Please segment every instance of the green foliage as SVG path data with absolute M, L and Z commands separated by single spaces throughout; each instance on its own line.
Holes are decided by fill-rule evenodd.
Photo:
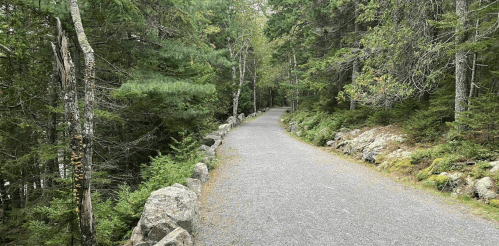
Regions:
M 332 139 L 341 128 L 352 128 L 359 127 L 365 124 L 366 119 L 369 117 L 370 109 L 368 108 L 362 107 L 358 110 L 353 111 L 347 110 L 341 110 L 331 114 L 323 112 L 300 111 L 287 115 L 284 119 L 284 123 L 287 124 L 294 122 L 304 129 L 303 137 L 304 137 L 311 141 L 318 146 L 323 146 L 328 141 Z
M 172 137 L 173 143 L 169 145 L 172 150 L 172 155 L 174 160 L 178 162 L 192 162 L 196 161 L 199 157 L 198 158 L 197 148 L 200 144 L 192 133 L 188 134 L 187 129 L 179 133 L 180 141 Z
M 42 241 L 44 245 L 65 245 L 78 244 L 80 237 L 77 212 L 72 186 L 72 178 L 58 179 L 62 182 L 66 188 L 58 191 L 58 195 L 52 198 L 49 205 L 42 205 L 35 208 L 34 209 L 31 220 L 27 221 L 24 225 L 30 232 L 29 237 L 26 242 L 29 245 L 39 245 Z
M 326 119 L 322 121 L 318 124 L 318 125 L 311 129 L 306 131 L 306 137 L 310 140 L 316 145 L 319 146 L 323 146 L 325 145 L 327 141 L 331 140 L 335 136 L 336 132 L 337 131 L 333 130 L 335 128 L 334 124 L 335 122 L 331 120 Z
M 440 166 L 446 166 L 453 163 L 460 161 L 473 160 L 482 160 L 490 158 L 493 154 L 490 150 L 472 141 L 457 141 L 453 140 L 446 143 L 437 145 L 433 147 L 427 149 L 415 151 L 413 153 L 411 156 L 413 162 L 419 162 L 425 160 L 429 161 L 433 160 L 433 165 Z M 442 172 L 448 170 L 441 170 L 440 169 L 436 170 Z M 442 169 L 446 169 L 445 167 Z
M 499 199 L 493 199 L 489 200 L 490 207 L 491 206 L 498 208 L 499 208 Z
M 120 190 L 116 191 L 117 199 L 111 213 L 106 215 L 106 217 L 110 215 L 104 223 L 109 224 L 113 231 L 111 239 L 115 242 L 123 241 L 131 235 L 132 230 L 137 224 L 140 218 L 146 201 L 152 191 L 143 186 L 132 193 L 129 186 L 127 184 L 120 186 Z M 104 233 L 108 233 L 109 229 L 103 227 Z
M 342 120 L 341 128 L 342 127 L 349 128 L 353 128 L 362 126 L 366 123 L 365 122 L 369 116 L 373 111 L 368 107 L 360 107 L 356 110 L 351 110 L 339 111 L 337 117 Z
M 439 190 L 442 190 L 448 187 L 450 187 L 450 178 L 445 175 L 433 175 L 426 180 L 426 184 L 432 186 L 432 185 Z
M 410 158 L 407 158 L 400 160 L 393 165 L 389 170 L 390 172 L 394 172 L 394 171 L 399 173 L 408 174 L 411 172 L 414 165 L 411 163 L 411 159 Z
M 471 104 L 466 112 L 460 115 L 454 124 L 455 125 L 464 125 L 465 127 L 460 129 L 459 135 L 464 138 L 472 138 L 477 141 L 486 144 L 498 146 L 499 142 L 495 139 L 499 138 L 499 95 L 493 94 L 489 92 L 476 98 L 470 98 Z
M 478 179 L 489 175 L 491 173 L 487 171 L 492 167 L 489 163 L 490 162 L 482 161 L 478 161 L 475 166 L 474 165 L 470 173 L 470 176 L 475 177 L 473 178 Z
M 142 176 L 144 180 L 148 180 L 143 184 L 151 191 L 177 183 L 184 184 L 186 178 L 192 176 L 192 170 L 196 162 L 184 163 L 175 162 L 171 156 L 164 156 L 160 154 L 156 157 L 152 157 L 150 165 L 143 165 L 143 169 Z
M 453 104 L 454 98 L 452 94 L 447 92 L 445 89 L 440 89 L 429 102 L 427 108 L 418 110 L 404 122 L 403 126 L 406 132 L 410 137 L 411 140 L 419 142 L 428 142 L 436 140 L 442 135 L 444 123 L 453 119 Z

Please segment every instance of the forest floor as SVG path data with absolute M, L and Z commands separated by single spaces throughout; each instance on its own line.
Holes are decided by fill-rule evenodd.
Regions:
M 499 223 L 474 215 L 464 206 L 449 204 L 446 199 L 428 192 L 408 187 L 373 169 L 337 156 L 298 140 L 286 134 L 278 119 L 286 109 L 272 109 L 266 114 L 235 129 L 226 138 L 219 152 L 220 166 L 212 172 L 212 178 L 204 185 L 200 214 L 202 223 L 195 245 L 496 245 L 499 240 Z

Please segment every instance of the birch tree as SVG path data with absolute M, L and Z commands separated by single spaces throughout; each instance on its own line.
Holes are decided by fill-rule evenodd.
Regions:
M 241 92 L 242 86 L 244 83 L 245 74 L 246 70 L 246 63 L 248 52 L 248 51 L 250 44 L 250 40 L 252 35 L 250 34 L 247 41 L 245 44 L 244 52 L 243 53 L 239 52 L 239 85 L 238 83 L 237 88 L 234 92 L 233 99 L 233 116 L 236 116 L 239 103 L 239 99 Z

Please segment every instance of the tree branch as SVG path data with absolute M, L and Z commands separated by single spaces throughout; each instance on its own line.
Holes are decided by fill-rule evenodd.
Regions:
M 0 44 L 0 48 L 5 51 L 8 55 L 11 55 L 13 53 L 12 50 L 11 50 L 7 47 L 2 44 Z

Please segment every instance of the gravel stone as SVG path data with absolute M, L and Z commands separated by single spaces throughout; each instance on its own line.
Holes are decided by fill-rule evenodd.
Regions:
M 221 245 L 402 245 L 497 245 L 499 238 L 498 224 L 481 218 L 457 206 L 447 204 L 441 198 L 426 192 L 401 185 L 373 170 L 358 164 L 354 164 L 290 137 L 278 122 L 286 108 L 273 108 L 262 116 L 235 129 L 227 136 L 219 150 L 220 157 L 225 164 L 214 171 L 215 175 L 204 186 L 200 209 L 201 222 L 196 245 L 216 246 Z

